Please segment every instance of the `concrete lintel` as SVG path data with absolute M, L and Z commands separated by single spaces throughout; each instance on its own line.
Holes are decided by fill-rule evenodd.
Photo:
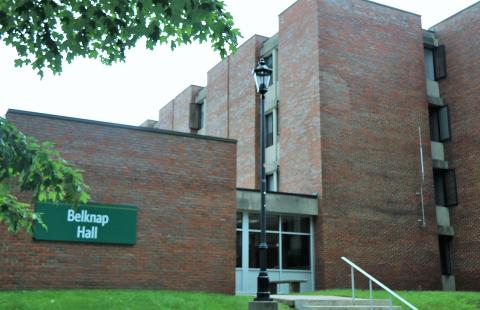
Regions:
M 436 210 L 437 224 L 439 226 L 449 227 L 451 226 L 450 219 L 450 214 L 449 209 L 448 207 L 440 206 L 436 206 Z
M 445 104 L 442 98 L 439 97 L 427 96 L 428 99 L 428 103 L 433 106 L 439 107 L 443 107 Z
M 436 160 L 443 161 L 445 160 L 444 155 L 444 147 L 443 143 L 439 142 L 431 141 L 431 152 L 432 160 Z
M 426 88 L 427 96 L 429 97 L 433 97 L 440 98 L 440 93 L 439 86 L 438 82 L 432 80 L 426 79 Z
M 435 45 L 435 33 L 431 31 L 427 30 L 423 30 L 423 41 L 425 46 L 430 47 L 434 47 Z
M 455 235 L 454 230 L 452 226 L 449 226 L 437 225 L 438 234 L 440 235 L 447 236 L 453 236 Z
M 196 97 L 195 98 L 195 103 L 199 103 L 203 101 L 204 100 L 206 96 L 207 88 L 205 87 L 203 87 L 198 93 Z
M 318 215 L 318 205 L 317 198 L 313 197 L 308 197 L 304 195 L 300 195 L 281 193 L 271 193 L 267 193 L 267 212 L 302 215 Z M 253 211 L 260 212 L 260 192 L 258 191 L 237 189 L 237 210 L 242 211 Z
M 434 169 L 442 169 L 446 170 L 449 169 L 448 161 L 444 160 L 440 160 L 434 159 L 432 161 L 432 165 Z
M 270 53 L 272 50 L 278 46 L 279 39 L 278 37 L 278 33 L 277 33 L 265 41 L 264 42 L 262 47 L 260 51 L 260 55 L 263 57 Z

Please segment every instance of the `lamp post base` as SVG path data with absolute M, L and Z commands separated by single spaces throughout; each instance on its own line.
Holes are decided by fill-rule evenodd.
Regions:
M 278 303 L 275 301 L 253 301 L 249 302 L 248 310 L 278 310 Z

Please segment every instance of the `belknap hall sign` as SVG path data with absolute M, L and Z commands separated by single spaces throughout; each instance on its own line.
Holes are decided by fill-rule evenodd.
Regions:
M 38 224 L 35 226 L 33 238 L 39 240 L 104 243 L 121 244 L 135 244 L 136 238 L 137 207 L 133 206 L 118 205 L 90 204 L 77 206 L 73 206 L 66 204 L 38 203 L 35 207 L 35 211 L 41 214 L 47 229 Z

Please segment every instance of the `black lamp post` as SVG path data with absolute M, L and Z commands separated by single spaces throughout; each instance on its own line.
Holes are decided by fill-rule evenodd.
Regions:
M 257 91 L 261 94 L 260 111 L 260 183 L 261 205 L 261 213 L 260 217 L 261 231 L 261 238 L 259 248 L 260 270 L 257 282 L 257 294 L 256 301 L 271 301 L 269 287 L 269 280 L 267 270 L 267 251 L 268 247 L 266 241 L 266 186 L 265 163 L 265 143 L 266 139 L 265 116 L 265 109 L 264 104 L 265 98 L 265 94 L 268 90 L 268 87 L 272 73 L 272 69 L 267 66 L 263 58 L 259 60 L 258 66 L 253 70 Z

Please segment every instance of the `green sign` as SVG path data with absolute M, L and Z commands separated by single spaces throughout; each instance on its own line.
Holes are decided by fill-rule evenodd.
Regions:
M 137 209 L 135 206 L 94 204 L 81 205 L 74 207 L 68 204 L 36 203 L 35 212 L 41 213 L 44 222 L 47 226 L 46 231 L 41 225 L 37 224 L 34 230 L 34 239 L 39 240 L 69 241 L 76 242 L 110 243 L 119 244 L 135 244 L 136 240 L 136 231 Z

